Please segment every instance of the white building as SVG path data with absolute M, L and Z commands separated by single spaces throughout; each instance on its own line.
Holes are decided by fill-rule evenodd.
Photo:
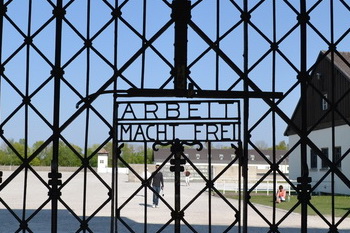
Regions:
M 308 86 L 306 98 L 308 107 L 306 124 L 307 128 L 310 132 L 308 136 L 310 140 L 307 147 L 307 163 L 309 171 L 309 175 L 312 179 L 311 185 L 314 192 L 325 193 L 331 193 L 333 184 L 335 194 L 350 194 L 349 184 L 350 170 L 345 168 L 350 161 L 349 151 L 350 147 L 350 128 L 349 124 L 350 114 L 350 94 L 346 94 L 350 89 L 350 68 L 344 61 L 350 62 L 350 52 L 341 52 L 341 57 L 334 55 L 334 64 L 332 64 L 331 54 L 325 54 L 321 51 L 317 60 L 316 65 L 311 75 L 310 85 Z M 290 179 L 295 180 L 301 176 L 300 136 L 296 132 L 301 128 L 301 110 L 300 100 L 291 119 L 297 129 L 290 126 L 286 129 L 285 135 L 289 137 L 289 148 L 294 148 L 291 152 L 289 162 L 290 160 L 289 173 Z M 334 181 L 332 183 L 332 173 L 330 169 L 329 162 L 333 163 Z M 336 103 L 336 109 L 335 114 L 331 111 L 332 102 Z
M 104 149 L 102 148 L 98 153 L 97 171 L 99 173 L 107 173 L 109 169 L 108 168 L 108 152 Z

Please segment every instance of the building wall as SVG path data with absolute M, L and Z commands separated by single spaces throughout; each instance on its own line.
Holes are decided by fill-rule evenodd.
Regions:
M 332 148 L 331 131 L 331 127 L 326 129 L 316 130 L 310 133 L 309 138 L 316 144 L 318 148 L 328 148 L 329 152 L 328 156 L 331 160 L 332 156 Z M 349 138 L 350 130 L 349 126 L 343 126 L 335 127 L 335 147 L 341 146 L 341 153 L 344 154 L 350 147 L 350 143 Z M 289 159 L 290 179 L 295 181 L 300 175 L 300 146 L 298 146 L 291 154 Z M 308 146 L 307 152 L 307 156 L 309 168 L 309 174 L 312 179 L 312 184 L 316 184 L 327 171 L 329 169 L 322 169 L 322 163 L 321 158 L 317 157 L 317 168 L 310 169 L 311 160 L 310 157 L 311 152 Z M 350 190 L 335 174 L 335 193 L 342 194 L 350 195 Z M 331 177 L 329 174 L 326 179 L 319 185 L 315 191 L 318 192 L 331 193 Z M 341 170 L 346 177 L 350 178 L 350 170 L 346 168 L 350 161 L 350 156 L 348 156 L 341 162 Z M 299 139 L 299 136 L 293 135 L 289 137 L 289 145 L 291 149 Z
M 296 181 L 297 177 L 301 176 L 300 175 L 300 162 L 301 164 L 300 156 L 300 146 L 298 146 L 290 153 L 289 164 L 289 176 L 290 180 Z M 299 139 L 300 138 L 296 135 L 290 135 L 289 138 L 289 148 L 291 148 L 296 144 Z
M 98 162 L 97 171 L 100 173 L 107 173 L 108 163 L 108 156 L 107 154 L 105 155 L 98 155 Z

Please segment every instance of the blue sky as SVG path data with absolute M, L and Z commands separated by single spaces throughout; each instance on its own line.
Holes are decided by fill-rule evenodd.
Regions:
M 80 32 L 79 36 L 67 23 L 63 24 L 62 61 L 65 72 L 64 77 L 71 86 L 61 83 L 61 125 L 77 110 L 75 106 L 82 96 L 93 93 L 113 75 L 113 59 L 117 57 L 117 69 L 125 69 L 122 75 L 136 87 L 159 88 L 170 76 L 170 68 L 169 64 L 173 64 L 173 42 L 174 32 L 172 24 L 154 43 L 154 49 L 163 55 L 165 61 L 160 59 L 153 49 L 148 48 L 145 54 L 145 65 L 142 71 L 142 56 L 138 57 L 130 66 L 124 65 L 142 45 L 142 40 L 121 21 L 118 21 L 118 45 L 114 48 L 114 24 L 109 24 L 93 41 L 94 51 L 77 53 L 85 45 L 81 37 L 87 37 L 87 28 L 90 28 L 90 37 L 94 38 L 96 34 L 111 18 L 111 10 L 104 2 L 96 0 L 91 1 L 91 12 L 89 26 L 87 22 L 87 0 L 76 0 L 67 7 L 65 16 L 72 26 Z M 2 123 L 22 102 L 21 94 L 37 92 L 30 101 L 49 123 L 53 121 L 53 80 L 48 81 L 41 89 L 36 89 L 50 76 L 51 66 L 54 62 L 55 42 L 55 20 L 51 22 L 37 34 L 38 29 L 52 17 L 52 4 L 44 0 L 33 0 L 32 21 L 29 34 L 34 35 L 33 46 L 29 48 L 30 63 L 26 64 L 26 45 L 12 59 L 12 55 L 23 44 L 23 35 L 28 34 L 28 1 L 13 0 L 9 3 L 7 14 L 10 20 L 17 24 L 17 29 L 5 18 L 4 23 L 1 60 L 5 65 L 5 75 L 19 90 L 12 88 L 6 79 L 1 79 L 0 118 Z M 220 1 L 220 23 L 219 36 L 223 35 L 240 20 L 240 12 L 229 0 L 205 0 L 191 3 L 199 3 L 192 9 L 192 20 L 212 41 L 216 41 L 216 3 Z M 191 67 L 191 78 L 204 90 L 225 90 L 237 80 L 238 75 L 220 58 L 217 71 L 215 65 L 216 58 L 214 51 L 210 51 Z M 253 65 L 269 50 L 270 44 L 251 26 L 249 32 L 249 67 L 254 67 L 249 76 L 261 90 L 272 91 L 272 56 L 271 52 L 258 66 Z M 164 1 L 152 0 L 147 2 L 145 38 L 150 39 L 169 19 L 172 10 Z M 241 24 L 220 41 L 220 47 L 238 68 L 243 69 L 243 25 Z M 251 21 L 269 40 L 273 40 L 272 0 L 265 1 L 251 13 Z M 296 14 L 284 1 L 276 1 L 277 14 L 276 37 L 277 41 L 281 38 L 297 23 Z M 311 22 L 326 39 L 330 40 L 330 0 L 324 0 L 310 12 Z M 296 82 L 296 73 L 281 56 L 277 55 L 275 73 L 276 91 L 285 92 Z M 143 0 L 129 0 L 122 9 L 122 16 L 141 36 L 143 32 Z M 278 47 L 298 69 L 300 65 L 299 29 L 295 29 Z M 29 143 L 45 139 L 51 134 L 50 127 L 29 108 Z M 83 112 L 62 134 L 73 144 L 84 145 L 86 125 L 86 112 Z M 24 107 L 4 125 L 4 137 L 17 140 L 24 137 Z M 350 21 L 343 18 L 350 17 L 349 11 L 338 1 L 334 1 L 334 35 L 336 40 L 350 27 Z M 108 135 L 108 128 L 94 113 L 90 112 L 88 144 L 101 143 Z M 308 27 L 308 68 L 314 63 L 320 50 L 327 50 L 329 45 Z M 189 27 L 188 54 L 188 65 L 192 63 L 209 46 Z M 92 105 L 102 115 L 107 122 L 112 122 L 112 95 L 102 95 Z M 253 131 L 252 142 L 262 140 L 271 143 L 271 115 Z M 269 108 L 263 101 L 255 99 L 251 101 L 250 116 L 250 124 L 253 125 Z M 299 98 L 298 87 L 278 105 L 290 117 Z M 287 125 L 277 117 L 276 142 L 287 139 L 282 135 Z M 341 51 L 349 51 L 349 36 L 345 35 L 344 40 L 336 47 Z M 132 87 L 120 78 L 117 85 L 120 90 Z M 299 1 L 288 1 L 295 9 L 299 9 Z M 248 1 L 250 10 L 260 1 Z M 318 1 L 307 1 L 308 10 Z M 241 90 L 243 85 L 239 84 L 233 90 Z M 215 81 L 216 74 L 219 78 L 218 87 Z M 109 60 L 110 64 L 106 63 L 100 55 Z M 243 1 L 235 1 L 241 8 Z M 40 55 L 34 47 L 38 48 L 44 56 Z M 166 87 L 172 89 L 172 81 Z M 115 1 L 107 1 L 113 6 Z M 76 55 L 75 59 L 70 63 L 70 59 Z M 140 83 L 144 74 L 144 84 Z M 30 82 L 26 86 L 26 76 Z

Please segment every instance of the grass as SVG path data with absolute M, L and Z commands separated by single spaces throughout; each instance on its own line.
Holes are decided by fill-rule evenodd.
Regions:
M 326 216 L 332 216 L 332 196 L 328 195 L 321 195 L 319 196 L 312 196 L 310 203 L 321 213 Z M 350 209 L 350 196 L 334 196 L 334 213 L 336 217 L 341 217 L 345 215 Z M 265 192 L 265 195 L 263 194 L 252 195 L 250 201 L 254 203 L 272 207 L 274 203 L 273 202 L 273 196 L 267 196 Z M 287 201 L 279 204 L 276 204 L 276 208 L 285 209 L 283 210 L 288 210 L 292 209 L 294 205 L 298 202 L 297 196 L 291 195 Z M 226 191 L 225 197 L 237 199 L 238 198 L 237 194 Z M 309 205 L 308 210 L 308 215 L 316 215 L 316 213 Z M 301 209 L 300 205 L 293 211 L 299 213 L 300 213 Z

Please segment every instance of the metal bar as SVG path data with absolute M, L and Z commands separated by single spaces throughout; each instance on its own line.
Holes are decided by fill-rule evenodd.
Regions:
M 87 169 L 86 164 L 84 164 L 83 173 L 83 191 L 82 196 L 83 194 L 82 200 L 83 198 L 82 222 L 81 227 L 83 232 L 85 233 L 87 231 L 88 227 L 88 223 L 86 213 L 87 215 L 87 183 L 88 185 L 87 176 Z M 91 50 L 89 46 L 87 46 L 86 51 L 87 56 L 86 57 L 86 85 L 85 90 L 86 96 L 89 92 L 90 74 L 90 70 Z M 87 6 L 86 13 L 86 35 L 87 41 L 90 41 L 90 35 L 91 15 L 90 17 L 91 11 L 91 0 L 86 1 L 86 8 Z M 89 127 L 90 109 L 88 108 L 86 109 L 85 126 L 85 149 L 84 158 L 86 161 L 87 155 L 88 139 L 89 131 Z
M 174 159 L 171 159 L 170 162 L 173 166 L 170 167 L 170 171 L 174 172 L 174 195 L 174 210 L 172 213 L 172 218 L 173 218 L 175 222 L 174 227 L 174 232 L 176 233 L 180 233 L 181 229 L 181 220 L 183 217 L 183 213 L 181 210 L 181 177 L 180 171 L 184 171 L 184 167 L 180 165 L 183 164 L 182 161 L 186 162 L 185 160 L 181 159 L 182 153 L 183 155 L 184 148 L 183 146 L 178 139 L 177 140 L 176 139 L 171 147 L 171 150 L 174 155 Z
M 112 163 L 111 194 L 110 192 L 111 200 L 111 206 L 110 211 L 111 215 L 110 222 L 110 233 L 118 233 L 118 221 L 117 219 L 119 214 L 118 207 L 119 202 L 118 201 L 118 197 L 117 188 L 119 183 L 118 182 L 119 175 L 118 174 L 118 162 L 120 154 L 116 154 L 122 151 L 118 149 L 118 134 L 117 130 L 118 118 L 117 120 L 118 112 L 117 97 L 115 94 L 113 97 L 113 121 L 111 134 L 112 138 Z M 114 47 L 113 60 L 114 67 L 117 67 L 118 61 L 118 54 L 119 49 L 118 44 L 118 29 L 119 31 L 118 17 L 114 17 L 114 32 L 113 37 L 114 35 L 113 43 Z M 114 12 L 117 12 L 119 1 L 115 0 L 114 3 Z M 118 89 L 117 88 L 117 81 L 115 78 L 113 85 L 114 90 Z
M 51 164 L 51 194 L 51 233 L 57 233 L 58 227 L 58 201 L 60 193 L 58 189 L 59 181 L 60 176 L 58 172 L 59 148 L 60 122 L 60 85 L 61 79 L 63 75 L 63 70 L 61 69 L 62 39 L 62 22 L 65 12 L 62 6 L 63 6 L 62 0 L 57 0 L 57 4 L 54 9 L 53 13 L 56 18 L 55 41 L 55 63 L 54 70 L 52 71 L 54 78 L 54 99 L 53 122 L 53 142 L 52 146 L 53 150 L 53 154 Z
M 174 80 L 174 90 L 185 90 L 187 87 L 187 78 L 189 73 L 187 65 L 187 46 L 188 34 L 187 29 L 188 25 L 191 15 L 191 1 L 183 0 L 174 0 L 172 3 L 172 18 L 174 19 L 175 25 L 174 52 L 174 68 L 173 72 Z
M 220 9 L 220 0 L 217 0 L 216 3 L 216 39 L 218 47 L 220 48 Z M 219 66 L 220 68 L 219 55 L 217 54 L 215 54 L 215 90 L 219 90 L 219 75 L 220 71 Z
M 222 91 L 200 90 L 184 90 L 162 89 L 146 89 L 132 88 L 125 90 L 108 90 L 94 93 L 84 98 L 77 102 L 76 106 L 78 109 L 81 103 L 87 102 L 91 102 L 95 99 L 100 95 L 105 94 L 114 94 L 119 97 L 184 97 L 188 98 L 225 99 L 232 99 L 232 101 L 236 101 L 233 99 L 254 98 L 261 98 L 265 99 L 268 98 L 275 99 L 279 99 L 283 98 L 283 92 L 274 92 L 252 91 Z M 172 100 L 168 102 L 173 102 Z
M 274 167 L 278 167 L 276 165 L 276 160 L 278 161 L 279 158 L 276 158 L 276 111 L 272 109 L 272 124 L 273 144 L 272 142 L 273 148 L 273 161 Z M 276 56 L 276 48 L 272 53 L 272 91 L 276 93 L 276 65 L 277 61 Z M 273 44 L 277 44 L 277 31 L 276 26 L 277 22 L 276 13 L 276 0 L 272 1 L 273 28 Z M 272 197 L 273 203 L 273 210 L 274 208 L 272 219 L 272 227 L 269 228 L 272 230 L 276 230 L 276 232 L 278 228 L 278 224 L 276 222 L 276 203 L 274 200 L 275 196 L 273 193 Z M 273 169 L 273 190 L 277 190 L 277 171 Z M 275 99 L 274 98 L 273 101 L 275 105 L 276 103 Z
M 248 204 L 249 200 L 248 183 L 248 143 L 250 138 L 249 129 L 249 99 L 247 95 L 243 99 L 243 152 L 241 160 L 242 160 L 242 170 L 243 192 L 243 206 L 242 208 L 243 212 L 242 223 L 242 227 L 243 233 L 248 233 Z M 248 26 L 250 15 L 248 9 L 248 0 L 243 0 L 243 11 L 241 15 L 243 22 L 243 36 L 244 40 L 243 45 L 243 53 L 244 59 L 243 63 L 244 69 L 242 74 L 243 82 L 243 86 L 244 92 L 248 93 L 249 89 L 248 72 L 248 57 L 249 53 L 248 51 L 249 47 L 248 40 L 249 30 Z
M 332 214 L 331 221 L 330 232 L 335 231 L 333 232 L 337 232 L 335 214 L 335 174 L 333 171 L 331 174 L 331 197 L 331 216 Z M 333 165 L 337 166 L 333 163 L 335 163 L 335 151 L 336 141 L 335 134 L 336 136 L 335 127 L 336 124 L 335 119 L 336 112 L 332 109 L 331 116 L 332 125 L 331 130 L 331 136 L 332 140 L 331 144 L 332 146 L 331 150 L 332 156 L 331 160 Z M 330 23 L 331 43 L 333 46 L 334 42 L 334 8 L 333 1 L 330 1 Z M 335 78 L 331 78 L 331 102 L 332 106 L 335 103 L 336 99 L 336 85 Z M 331 71 L 331 75 L 332 77 L 336 77 L 336 73 L 334 61 L 334 55 L 335 57 L 334 51 L 331 51 L 331 62 L 332 66 Z
M 143 6 L 142 29 L 142 44 L 144 44 L 147 42 L 145 38 L 146 38 L 146 34 L 147 18 L 147 13 L 146 15 L 147 9 L 147 1 L 145 0 L 143 0 Z M 145 66 L 146 56 L 146 52 L 144 51 L 141 56 L 141 88 L 144 88 L 145 80 Z
M 306 0 L 300 0 L 300 11 L 298 17 L 299 22 L 300 26 L 300 71 L 299 76 L 300 86 L 301 94 L 300 92 L 301 100 L 301 141 L 300 145 L 301 167 L 301 175 L 298 179 L 298 187 L 300 194 L 298 197 L 301 204 L 301 233 L 307 233 L 307 215 L 308 211 L 307 209 L 310 196 L 309 192 L 311 179 L 309 175 L 307 160 L 307 109 L 307 82 L 308 78 L 307 67 L 307 24 L 309 17 L 306 10 Z
M 111 233 L 117 233 L 118 231 L 118 221 L 120 221 L 120 212 L 118 198 L 118 162 L 121 156 L 122 150 L 123 146 L 124 148 L 124 144 L 119 145 L 118 147 L 118 142 L 116 136 L 114 136 L 112 141 L 113 149 L 112 156 L 113 154 L 112 160 L 113 164 L 112 169 L 112 194 L 111 192 L 112 200 L 111 211 L 112 215 L 111 224 Z
M 1 10 L 0 19 L 0 88 L 2 85 L 2 75 L 4 71 L 4 67 L 2 63 L 2 59 L 3 35 L 3 31 L 4 15 L 5 11 L 6 13 L 6 8 L 4 5 L 4 0 L 0 0 L 0 12 Z M 0 188 L 1 186 L 3 173 L 4 172 L 0 171 Z M 0 135 L 4 134 L 3 133 L 3 130 L 1 126 L 0 128 Z M 2 92 L 0 92 L 0 99 L 2 99 Z M 1 103 L 0 105 L 0 110 L 1 108 Z M 0 191 L 1 193 L 1 188 Z
M 212 191 L 212 187 L 213 186 L 209 185 L 208 190 L 209 194 L 208 201 L 208 218 L 209 216 L 208 223 L 208 233 L 211 233 L 212 231 L 212 195 L 211 196 Z M 208 179 L 210 184 L 212 184 L 212 148 L 212 146 L 210 142 L 207 144 L 208 148 Z M 207 183 L 208 185 L 208 182 Z
M 24 122 L 25 126 L 24 133 L 24 146 L 23 157 L 25 162 L 28 158 L 28 137 L 29 115 L 29 97 L 28 99 L 29 91 L 29 87 L 30 81 L 29 77 L 30 69 L 30 44 L 27 40 L 26 49 L 25 82 L 25 97 L 23 98 L 24 106 Z M 28 171 L 29 163 L 25 165 L 24 172 L 23 198 L 22 209 L 22 222 L 20 225 L 23 232 L 29 230 L 26 218 L 27 210 L 26 212 L 28 196 Z M 28 8 L 27 37 L 30 38 L 31 31 L 32 13 L 32 1 L 28 1 Z
M 144 158 L 143 162 L 144 162 L 143 166 L 144 170 L 143 175 L 144 195 L 144 204 L 145 202 L 144 209 L 144 221 L 143 228 L 144 226 L 143 232 L 146 233 L 147 233 L 147 220 L 148 210 L 147 212 L 148 204 L 148 187 L 147 185 L 149 176 L 148 173 L 147 161 L 148 157 L 147 142 L 146 140 L 143 144 L 144 150 L 144 155 L 143 153 Z
M 237 144 L 237 148 L 235 148 L 235 152 L 235 153 L 238 158 L 238 165 L 240 169 L 238 169 L 238 186 L 239 190 L 242 190 L 243 168 L 242 159 L 243 154 L 242 143 L 242 136 L 240 133 L 238 136 L 239 140 Z M 241 233 L 243 229 L 242 228 L 242 194 L 243 193 L 239 192 L 238 197 L 239 202 L 238 207 L 238 214 L 236 214 L 236 218 L 238 222 L 238 233 Z M 241 115 L 241 107 L 239 103 L 239 109 L 238 107 L 239 115 L 240 117 Z M 241 132 L 241 123 L 239 126 L 239 132 Z M 234 147 L 235 146 L 231 145 L 232 148 L 234 148 Z M 237 149 L 238 147 L 238 151 Z
M 181 206 L 181 202 L 180 204 L 181 198 L 180 174 L 180 170 L 177 169 L 175 172 L 175 183 L 174 181 L 175 189 L 175 212 L 178 213 L 180 212 Z M 175 232 L 180 232 L 181 220 L 179 216 L 176 216 L 175 219 Z M 175 159 L 180 159 L 180 154 L 176 153 L 175 154 Z M 177 168 L 179 168 L 178 166 Z
M 231 99 L 242 98 L 267 98 L 278 99 L 283 97 L 283 92 L 272 92 L 244 91 L 222 91 L 200 90 L 184 90 L 162 89 L 140 89 L 132 88 L 127 90 L 123 94 L 122 90 L 118 95 L 124 97 L 172 97 L 176 96 L 177 97 L 200 98 L 223 98 L 223 99 L 227 98 Z M 109 91 L 104 93 L 110 93 Z

